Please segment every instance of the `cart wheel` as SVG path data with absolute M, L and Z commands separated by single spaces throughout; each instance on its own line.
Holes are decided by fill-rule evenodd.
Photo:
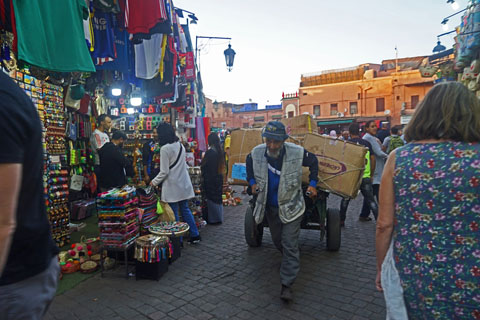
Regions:
M 338 251 L 340 247 L 341 243 L 341 234 L 340 217 L 340 213 L 338 209 L 328 209 L 327 214 L 327 250 L 332 251 Z
M 248 204 L 245 216 L 245 225 L 244 227 L 245 239 L 247 243 L 250 247 L 257 247 L 261 246 L 262 242 L 263 234 L 263 225 L 256 225 L 255 220 L 253 215 L 253 211 L 252 207 Z

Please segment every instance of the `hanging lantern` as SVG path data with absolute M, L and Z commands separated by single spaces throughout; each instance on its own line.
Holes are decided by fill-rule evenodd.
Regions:
M 232 48 L 231 50 L 231 45 L 229 44 L 227 49 L 224 52 L 227 68 L 229 72 L 232 70 L 234 61 L 235 54 L 236 54 L 234 50 Z

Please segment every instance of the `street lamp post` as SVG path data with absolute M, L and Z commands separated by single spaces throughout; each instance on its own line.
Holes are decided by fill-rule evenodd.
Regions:
M 233 67 L 234 57 L 236 53 L 232 48 L 231 50 L 231 45 L 229 44 L 227 49 L 224 52 L 227 68 L 230 72 L 231 71 Z M 195 63 L 197 63 L 198 51 L 198 39 L 214 39 L 231 40 L 231 38 L 229 37 L 220 37 L 200 36 L 196 36 L 195 51 Z

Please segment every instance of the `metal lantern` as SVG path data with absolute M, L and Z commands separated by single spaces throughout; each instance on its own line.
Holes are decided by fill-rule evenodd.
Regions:
M 437 41 L 437 45 L 433 48 L 433 51 L 434 53 L 439 52 L 446 50 L 446 47 L 440 44 L 442 43 L 439 41 Z
M 229 44 L 227 49 L 224 52 L 227 68 L 229 72 L 232 70 L 234 61 L 235 54 L 236 54 L 234 50 L 232 48 L 231 50 L 231 45 Z

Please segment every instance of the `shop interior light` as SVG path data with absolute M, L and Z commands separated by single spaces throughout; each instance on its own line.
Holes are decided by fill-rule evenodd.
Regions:
M 121 88 L 112 88 L 111 91 L 112 95 L 115 96 L 119 96 L 123 93 L 122 92 Z
M 130 97 L 130 102 L 131 106 L 140 106 L 142 103 L 142 97 L 140 91 L 137 89 L 135 89 L 132 93 Z
M 133 108 L 127 108 L 127 114 L 131 115 L 135 113 L 135 109 Z

